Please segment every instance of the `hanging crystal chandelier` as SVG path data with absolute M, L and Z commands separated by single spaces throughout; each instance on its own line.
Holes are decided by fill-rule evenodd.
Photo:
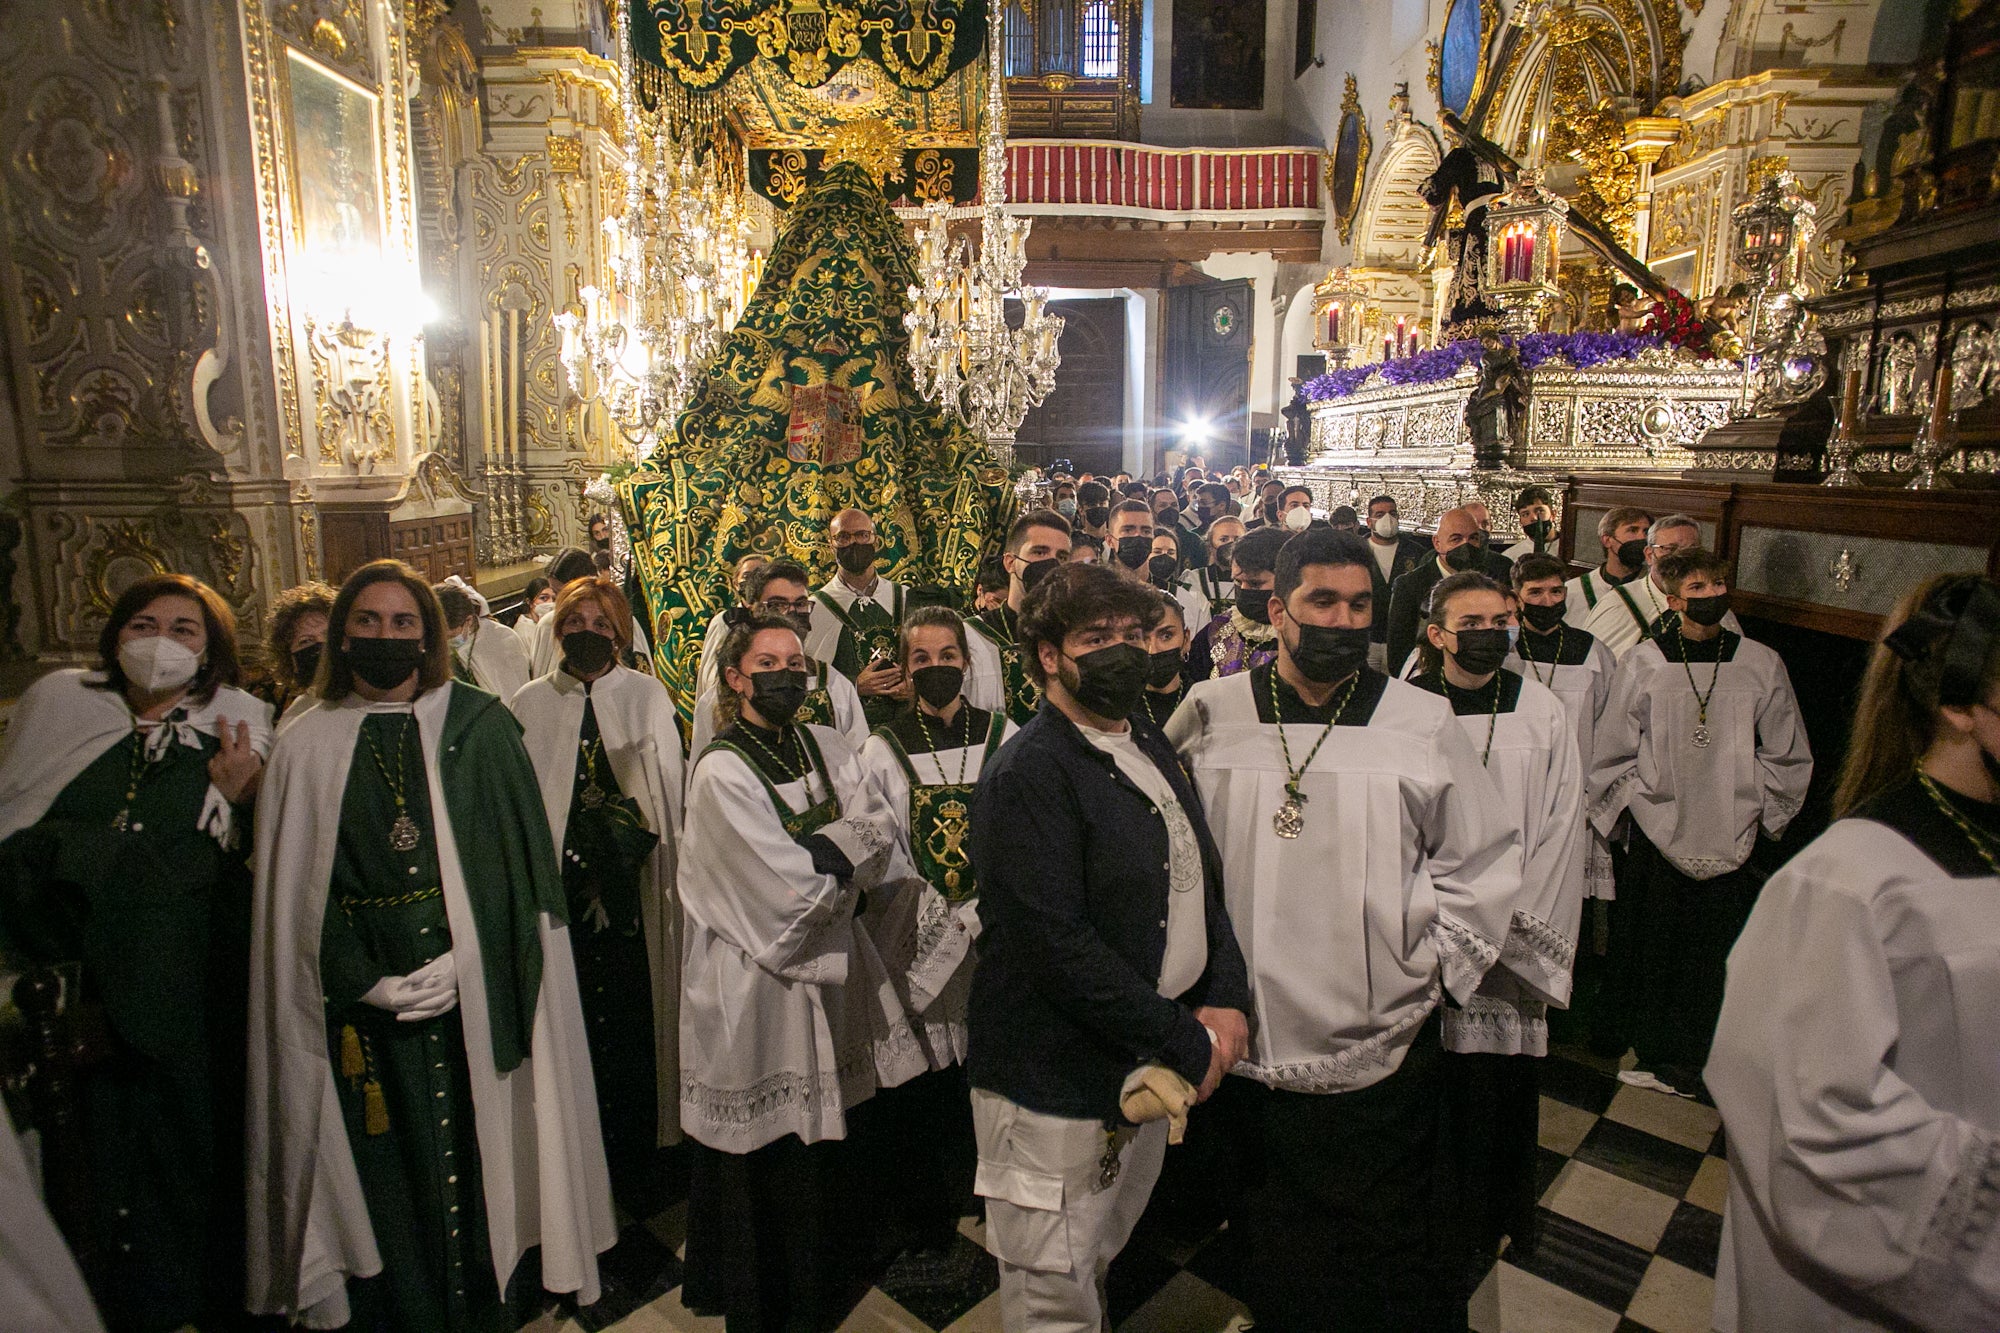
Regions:
M 584 402 L 600 406 L 641 459 L 651 454 L 690 399 L 705 368 L 748 303 L 763 270 L 763 253 L 752 249 L 753 220 L 740 183 L 726 180 L 719 146 L 700 162 L 694 145 L 680 141 L 665 107 L 644 127 L 633 75 L 627 6 L 618 6 L 618 40 L 628 113 L 626 137 L 627 181 L 624 215 L 604 220 L 604 250 L 611 290 L 588 284 L 579 290 L 583 311 L 563 311 L 554 318 L 562 334 L 560 357 L 570 386 Z
M 1010 214 L 1007 208 L 1004 82 L 1001 59 L 1003 4 L 988 5 L 988 81 L 984 137 L 981 150 L 981 204 L 975 209 L 953 210 L 947 200 L 926 205 L 917 238 L 919 286 L 910 288 L 911 311 L 904 318 L 911 335 L 908 357 L 918 389 L 983 437 L 1003 464 L 1012 464 L 1015 437 L 1028 411 L 1045 400 L 1054 387 L 1063 319 L 1046 311 L 1047 290 L 1022 287 L 1031 219 Z M 980 220 L 980 245 L 975 257 L 967 237 L 951 238 L 948 225 L 956 217 Z M 1009 301 L 1019 303 L 1023 317 L 1018 328 L 1008 324 Z

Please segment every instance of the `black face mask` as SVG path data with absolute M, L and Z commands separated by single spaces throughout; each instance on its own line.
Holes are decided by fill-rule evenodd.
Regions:
M 1553 522 L 1549 520 L 1536 520 L 1523 525 L 1523 533 L 1539 548 L 1547 543 L 1553 534 Z
M 749 673 L 752 688 L 750 702 L 762 719 L 771 727 L 781 728 L 789 724 L 803 703 L 807 693 L 806 674 L 803 670 L 779 669 Z
M 1626 570 L 1637 570 L 1644 565 L 1646 542 L 1642 539 L 1633 539 L 1619 544 L 1616 549 L 1616 558 Z
M 942 708 L 960 695 L 963 685 L 964 672 L 961 667 L 950 665 L 932 665 L 915 669 L 909 674 L 917 697 L 934 708 Z
M 842 570 L 850 574 L 858 575 L 866 572 L 874 566 L 877 555 L 877 546 L 871 542 L 857 542 L 836 549 L 836 560 Z
M 1507 629 L 1469 629 L 1456 631 L 1457 649 L 1452 655 L 1462 670 L 1471 675 L 1486 675 L 1496 671 L 1502 666 L 1511 648 Z
M 403 684 L 421 667 L 424 656 L 424 643 L 421 639 L 381 638 L 349 638 L 344 651 L 349 666 L 355 675 L 375 689 L 386 691 Z
M 1341 680 L 1366 664 L 1370 646 L 1370 632 L 1367 628 L 1333 627 L 1299 623 L 1297 640 L 1289 647 L 1293 663 L 1305 678 L 1319 684 L 1328 684 Z
M 1149 673 L 1149 654 L 1136 644 L 1116 643 L 1073 658 L 1077 673 L 1077 680 L 1069 689 L 1079 705 L 1096 716 L 1112 720 L 1123 720 L 1129 717 L 1144 691 Z
M 1218 547 L 1214 553 L 1211 567 L 1216 577 L 1225 580 L 1230 578 L 1234 543 L 1230 542 Z
M 1719 624 L 1729 612 L 1729 593 L 1723 593 L 1710 596 L 1685 599 L 1687 607 L 1682 614 L 1686 619 L 1699 626 L 1708 627 Z
M 323 644 L 310 644 L 293 651 L 291 655 L 295 678 L 301 686 L 309 686 L 316 677 L 323 654 Z
M 1178 511 L 1170 506 L 1155 509 L 1156 526 L 1173 526 L 1178 520 Z
M 562 654 L 565 662 L 576 676 L 589 676 L 601 671 L 612 662 L 616 646 L 612 639 L 594 631 L 580 630 L 563 635 L 561 641 Z
M 1484 530 L 1476 530 L 1470 535 L 1467 544 L 1481 551 L 1485 550 L 1489 544 L 1490 534 Z
M 1185 659 L 1181 651 L 1176 649 L 1169 649 L 1149 653 L 1147 685 L 1154 690 L 1166 690 L 1179 677 L 1183 669 Z
M 1523 603 L 1520 608 L 1521 616 L 1534 630 L 1544 633 L 1550 632 L 1563 622 L 1566 612 L 1566 605 L 1562 603 L 1547 606 L 1528 603 Z
M 1121 564 L 1128 568 L 1136 570 L 1144 566 L 1148 559 L 1152 543 L 1151 535 L 1135 535 L 1117 539 L 1116 547 L 1116 557 Z
M 1164 589 L 1172 585 L 1179 571 L 1179 565 L 1175 557 L 1167 555 L 1154 555 L 1147 561 L 1147 568 L 1150 581 L 1156 586 Z
M 1110 511 L 1108 506 L 1091 506 L 1083 510 L 1084 520 L 1089 527 L 1103 527 L 1108 524 Z
M 1473 540 L 1468 541 L 1446 552 L 1443 558 L 1447 567 L 1453 571 L 1462 572 L 1478 569 L 1482 563 L 1483 548 Z
M 1273 594 L 1270 589 L 1254 589 L 1238 588 L 1235 593 L 1236 610 L 1245 618 L 1259 624 L 1270 624 L 1269 602 Z
M 1017 558 L 1016 572 L 1020 579 L 1024 591 L 1032 591 L 1038 584 L 1055 571 L 1061 562 L 1056 557 L 1048 557 L 1040 560 L 1022 561 Z

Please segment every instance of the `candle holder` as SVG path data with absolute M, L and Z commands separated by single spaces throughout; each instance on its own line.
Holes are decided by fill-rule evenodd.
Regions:
M 1851 342 L 1843 350 L 1843 361 L 1847 362 L 1841 407 L 1833 429 L 1824 447 L 1824 456 L 1828 472 L 1820 485 L 1832 488 L 1850 488 L 1861 484 L 1851 471 L 1860 449 L 1853 433 L 1859 407 L 1863 373 L 1861 368 L 1858 344 Z
M 1356 344 L 1361 335 L 1361 324 L 1367 296 L 1355 283 L 1351 269 L 1344 265 L 1331 270 L 1315 287 L 1315 348 L 1327 354 L 1329 369 L 1346 368 L 1353 359 Z
M 1559 254 L 1567 225 L 1568 203 L 1542 186 L 1538 170 L 1523 169 L 1514 188 L 1503 195 L 1487 210 L 1486 275 L 1485 291 L 1501 306 L 1503 327 L 1517 337 L 1537 331 L 1543 310 L 1560 294 L 1557 285 Z
M 1826 474 L 1821 483 L 1824 488 L 1853 488 L 1862 484 L 1852 469 L 1859 452 L 1859 445 L 1850 432 L 1847 421 L 1837 421 L 1824 447 Z
M 1923 491 L 1948 488 L 1952 483 L 1949 475 L 1940 472 L 1940 468 L 1959 447 L 1958 412 L 1954 410 L 1944 414 L 1934 414 L 1924 419 L 1911 446 L 1912 478 L 1905 489 Z

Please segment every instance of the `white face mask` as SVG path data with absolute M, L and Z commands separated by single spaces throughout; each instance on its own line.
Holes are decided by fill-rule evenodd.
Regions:
M 538 621 L 553 608 L 554 602 L 550 601 L 543 602 L 539 601 L 530 606 L 529 612 L 532 620 Z
M 1310 509 L 1305 507 L 1299 507 L 1287 512 L 1284 517 L 1284 526 L 1293 531 L 1301 531 L 1307 528 L 1313 519 Z
M 1397 515 L 1392 512 L 1381 515 L 1373 522 L 1372 527 L 1373 534 L 1380 539 L 1387 540 L 1395 538 L 1399 532 L 1399 521 Z
M 465 630 L 452 636 L 450 642 L 454 651 L 461 654 L 469 648 L 474 640 L 475 632 L 473 626 L 468 626 Z
M 157 635 L 130 640 L 120 645 L 118 652 L 119 665 L 128 682 L 148 693 L 180 688 L 192 680 L 201 667 L 201 657 L 184 645 L 164 635 Z

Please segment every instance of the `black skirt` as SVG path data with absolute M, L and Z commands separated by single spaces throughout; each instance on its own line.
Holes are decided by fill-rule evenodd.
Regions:
M 683 1305 L 696 1314 L 725 1317 L 727 1333 L 816 1333 L 837 1326 L 845 1303 L 840 1207 L 847 1144 L 835 1140 L 806 1145 L 796 1135 L 790 1135 L 746 1154 L 724 1152 L 692 1141 Z

